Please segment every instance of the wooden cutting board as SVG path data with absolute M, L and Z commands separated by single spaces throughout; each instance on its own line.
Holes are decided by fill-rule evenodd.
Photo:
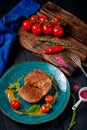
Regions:
M 45 14 L 49 16 L 50 17 L 57 16 L 61 18 L 63 24 L 65 24 L 65 36 L 61 38 L 57 38 L 52 36 L 53 35 L 46 35 L 42 34 L 38 36 L 26 31 L 20 27 L 18 31 L 18 38 L 19 42 L 22 46 L 23 47 L 32 52 L 33 52 L 42 58 L 43 58 L 48 62 L 49 62 L 58 67 L 61 71 L 65 73 L 65 75 L 70 76 L 71 76 L 77 67 L 77 65 L 66 55 L 70 53 L 74 53 L 76 54 L 80 57 L 82 61 L 85 61 L 87 58 L 87 24 L 82 21 L 78 18 L 67 11 L 63 9 L 57 5 L 54 4 L 50 2 L 48 2 L 44 5 L 43 5 L 41 9 L 36 12 L 37 15 Z M 45 39 L 49 39 L 64 45 L 71 46 L 73 46 L 72 47 L 61 52 L 53 54 L 47 55 L 48 54 L 43 54 L 43 50 L 49 48 L 49 45 L 44 43 L 39 39 L 43 39 L 41 38 Z

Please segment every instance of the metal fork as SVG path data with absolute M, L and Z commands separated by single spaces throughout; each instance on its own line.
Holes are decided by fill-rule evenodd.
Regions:
M 84 74 L 85 76 L 86 77 L 87 77 L 87 73 L 85 71 L 82 66 L 81 59 L 79 58 L 80 57 L 75 54 L 69 53 L 71 54 L 67 54 L 75 63 L 81 70 Z

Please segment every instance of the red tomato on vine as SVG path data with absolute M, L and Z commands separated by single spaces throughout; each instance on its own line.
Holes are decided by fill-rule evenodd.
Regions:
M 32 26 L 31 22 L 27 19 L 23 21 L 22 24 L 22 28 L 26 30 L 26 31 L 30 31 Z
M 64 34 L 64 29 L 60 24 L 59 26 L 55 26 L 53 29 L 53 35 L 56 37 L 62 37 Z
M 42 32 L 42 28 L 40 24 L 36 23 L 34 24 L 33 24 L 31 29 L 32 33 L 36 34 L 37 35 L 41 34 Z
M 52 19 L 50 20 L 53 26 L 56 26 L 61 23 L 61 19 L 58 17 L 52 17 L 54 18 L 50 18 Z
M 48 35 L 52 33 L 52 31 L 53 27 L 52 24 L 48 23 L 44 23 L 42 27 L 43 33 Z
M 49 17 L 47 15 L 43 14 L 40 16 L 39 17 L 38 21 L 42 23 L 47 22 L 49 21 Z
M 38 16 L 36 15 L 31 15 L 30 18 L 30 22 L 32 23 L 36 23 L 38 20 Z

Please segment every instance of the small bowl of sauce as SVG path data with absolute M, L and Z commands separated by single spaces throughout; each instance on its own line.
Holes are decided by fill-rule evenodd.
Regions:
M 79 99 L 76 104 L 72 107 L 72 110 L 75 110 L 79 105 L 82 101 L 85 102 L 87 102 L 87 87 L 84 87 L 80 89 L 79 92 Z
M 82 90 L 84 91 L 80 92 L 80 96 L 85 99 L 87 99 L 87 90 Z

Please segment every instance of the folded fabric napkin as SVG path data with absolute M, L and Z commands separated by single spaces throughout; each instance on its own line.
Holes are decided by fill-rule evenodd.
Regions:
M 25 17 L 26 17 L 33 14 L 34 13 L 40 8 L 40 5 L 33 0 L 23 0 L 17 4 L 9 13 L 2 17 L 2 19 L 0 21 L 0 76 L 2 75 L 9 61 L 9 59 L 8 58 L 11 46 L 13 43 L 16 37 L 16 31 L 20 24 L 22 19 Z

